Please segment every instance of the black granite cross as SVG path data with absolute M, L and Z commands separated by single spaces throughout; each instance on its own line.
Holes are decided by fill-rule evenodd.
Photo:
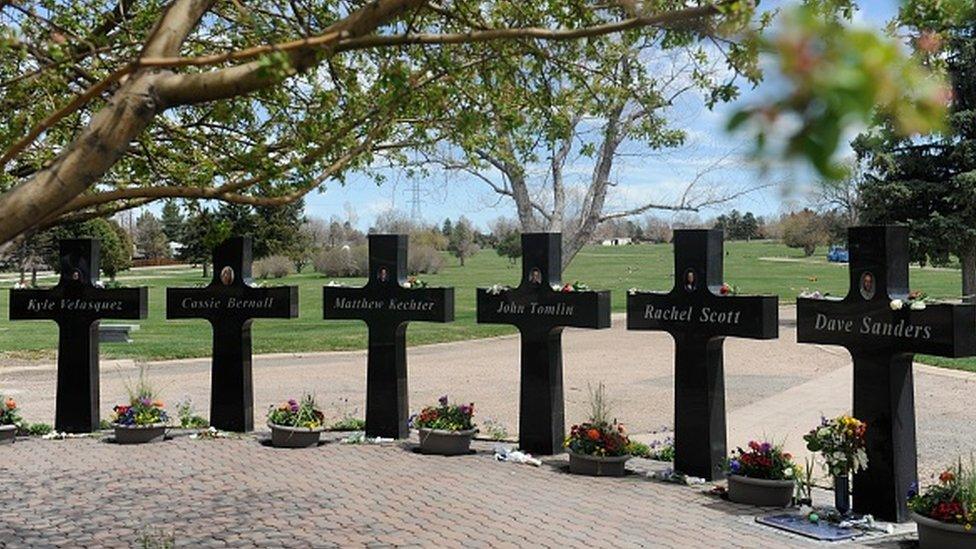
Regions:
M 534 233 L 522 235 L 523 274 L 518 288 L 496 291 L 479 287 L 477 291 L 477 323 L 512 324 L 521 332 L 521 370 L 519 424 L 519 448 L 525 451 L 542 455 L 550 455 L 561 451 L 565 431 L 561 335 L 564 327 L 594 328 L 610 328 L 610 291 L 563 292 L 552 287 L 561 287 L 561 233 Z
M 722 477 L 727 451 L 723 345 L 726 336 L 756 339 L 773 339 L 778 337 L 778 298 L 774 296 L 743 296 L 721 295 L 723 283 L 723 235 L 721 230 L 676 230 L 674 234 L 674 286 L 668 293 L 636 292 L 627 296 L 627 326 L 629 330 L 666 330 L 675 340 L 675 470 L 709 480 Z
M 853 415 L 866 423 L 868 470 L 854 475 L 854 512 L 873 515 L 876 519 L 901 522 L 908 519 L 906 498 L 910 488 L 917 480 L 914 397 L 912 365 L 914 352 L 953 358 L 976 355 L 976 306 L 969 304 L 949 304 L 927 305 L 923 310 L 912 310 L 905 301 L 909 292 L 908 228 L 899 226 L 872 226 L 849 228 L 850 282 L 848 295 L 842 299 L 819 299 L 799 298 L 797 302 L 798 342 L 844 346 L 852 355 L 854 368 Z M 903 300 L 904 306 L 898 310 L 892 309 L 892 300 Z
M 327 286 L 323 289 L 324 319 L 356 319 L 364 321 L 368 328 L 366 421 L 366 435 L 372 437 L 406 438 L 409 434 L 406 347 L 406 329 L 410 321 L 449 322 L 454 321 L 454 288 L 407 288 L 407 263 L 408 237 L 404 235 L 371 234 L 369 238 L 369 278 L 365 286 L 357 288 L 336 286 Z
M 98 429 L 100 393 L 99 382 L 99 322 L 101 318 L 124 319 L 146 319 L 148 289 L 144 287 L 136 288 L 104 289 L 96 285 L 99 275 L 100 241 L 91 239 L 60 240 L 60 281 L 53 289 L 11 289 L 9 311 L 11 320 L 46 319 L 56 321 L 59 327 L 58 371 L 55 429 L 62 432 L 83 433 Z
M 298 314 L 298 286 L 266 287 L 254 287 L 251 280 L 252 242 L 251 237 L 233 237 L 224 241 L 213 251 L 213 279 L 205 288 L 167 288 L 167 319 L 203 318 L 209 321 L 213 329 L 210 421 L 212 426 L 224 430 L 242 432 L 253 430 L 253 394 L 251 325 L 254 318 L 296 318 Z

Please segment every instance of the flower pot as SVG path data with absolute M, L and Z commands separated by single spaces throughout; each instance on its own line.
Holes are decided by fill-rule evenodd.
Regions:
M 325 431 L 323 427 L 313 429 L 309 428 L 285 426 L 269 423 L 268 425 L 271 429 L 272 435 L 271 442 L 274 447 L 287 448 L 305 448 L 319 444 L 321 432 Z
M 967 531 L 963 525 L 946 523 L 912 512 L 912 518 L 916 521 L 920 549 L 971 549 L 976 547 L 976 528 Z
M 736 475 L 728 475 L 728 494 L 731 501 L 738 503 L 768 507 L 787 507 L 791 505 L 796 483 L 792 480 L 776 480 L 758 479 Z
M 119 444 L 141 444 L 161 441 L 165 438 L 166 425 L 161 423 L 143 426 L 135 425 L 126 425 L 114 424 L 115 442 Z
M 602 476 L 619 477 L 625 475 L 625 464 L 631 457 L 630 455 L 616 456 L 594 456 L 569 452 L 570 473 L 575 474 L 593 476 Z
M 419 428 L 420 451 L 424 453 L 450 456 L 457 455 L 462 455 L 470 453 L 470 445 L 472 438 L 477 431 L 476 429 L 472 429 L 459 431 L 453 431 L 424 428 Z
M 16 438 L 17 430 L 17 425 L 0 425 L 0 444 L 7 444 L 15 442 Z

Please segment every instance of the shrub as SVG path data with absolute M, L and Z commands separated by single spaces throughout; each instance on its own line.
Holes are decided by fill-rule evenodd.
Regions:
M 253 275 L 261 279 L 274 278 L 282 278 L 289 275 L 294 274 L 295 270 L 293 260 L 286 256 L 280 255 L 273 255 L 261 259 L 253 263 Z
M 410 250 L 408 256 L 408 271 L 412 274 L 437 274 L 444 265 L 445 261 L 444 256 L 433 247 L 428 245 L 419 245 Z
M 359 277 L 366 276 L 368 260 L 367 246 L 356 246 L 352 247 L 344 246 L 324 250 L 315 258 L 314 265 L 316 272 L 331 277 Z

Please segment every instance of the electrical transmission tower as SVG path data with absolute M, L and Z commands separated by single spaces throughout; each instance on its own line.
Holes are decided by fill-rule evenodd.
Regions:
M 421 204 L 422 206 L 420 183 L 416 178 L 412 183 L 410 189 L 410 201 L 411 212 L 410 216 L 412 221 L 419 224 L 422 220 Z

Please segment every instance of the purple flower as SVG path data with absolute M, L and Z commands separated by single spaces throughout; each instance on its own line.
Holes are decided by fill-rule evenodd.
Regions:
M 292 406 L 293 406 L 297 405 L 297 401 L 294 399 L 289 399 L 288 404 Z
M 462 404 L 459 408 L 461 414 L 465 415 L 469 414 L 471 410 L 470 406 L 466 404 Z
M 443 395 L 438 399 L 441 406 L 447 406 L 448 404 L 448 397 L 447 395 Z
M 761 446 L 761 452 L 765 453 L 769 453 L 771 451 L 772 447 L 770 443 L 768 442 L 763 442 Z
M 299 411 L 299 405 L 293 401 L 290 404 L 290 408 L 291 412 L 296 413 Z
M 142 396 L 144 397 L 140 397 L 139 402 L 144 406 L 150 406 L 152 402 L 152 400 L 147 396 Z
M 729 464 L 730 472 L 734 473 L 735 474 L 739 472 L 741 468 L 741 463 L 737 460 L 731 460 Z

